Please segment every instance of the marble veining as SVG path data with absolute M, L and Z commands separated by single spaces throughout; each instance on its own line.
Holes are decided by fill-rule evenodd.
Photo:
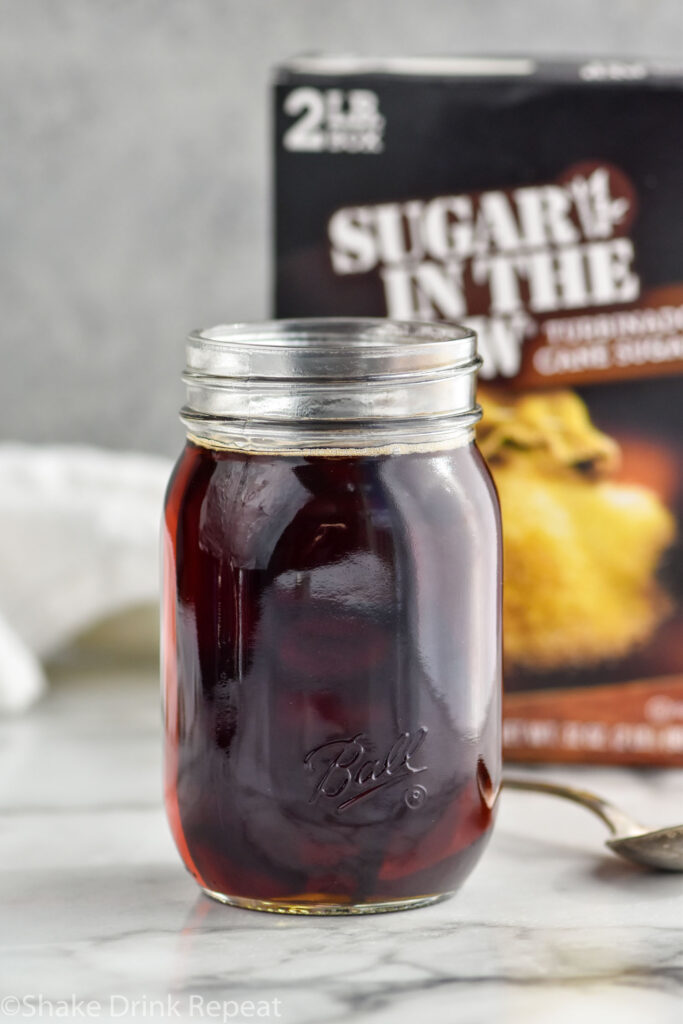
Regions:
M 612 856 L 603 846 L 607 831 L 584 810 L 534 794 L 504 792 L 494 837 L 478 868 L 456 898 L 430 908 L 366 918 L 295 918 L 242 911 L 218 905 L 201 896 L 182 867 L 167 830 L 160 800 L 158 685 L 153 670 L 87 671 L 63 668 L 46 699 L 27 716 L 0 722 L 0 1008 L 4 997 L 97 1001 L 99 1020 L 221 1020 L 274 1019 L 297 1024 L 330 1024 L 347 1021 L 399 1024 L 423 1018 L 431 1024 L 509 1022 L 680 1024 L 683 1001 L 683 876 L 649 874 Z M 546 768 L 551 777 L 598 789 L 648 824 L 663 825 L 683 819 L 683 771 Z M 14 1011 L 11 1001 L 1 1019 L 27 1019 Z

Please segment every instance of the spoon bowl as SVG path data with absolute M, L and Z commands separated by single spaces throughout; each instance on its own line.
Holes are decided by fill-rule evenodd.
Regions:
M 590 810 L 606 824 L 613 836 L 605 843 L 615 854 L 638 864 L 652 869 L 677 872 L 683 871 L 683 824 L 653 830 L 640 825 L 617 807 L 592 792 L 541 780 L 505 775 L 503 782 L 504 788 L 538 792 L 570 800 Z
M 683 871 L 683 824 L 656 830 L 645 831 L 637 835 L 618 837 L 606 840 L 606 845 L 617 854 L 641 865 L 654 869 L 670 871 Z

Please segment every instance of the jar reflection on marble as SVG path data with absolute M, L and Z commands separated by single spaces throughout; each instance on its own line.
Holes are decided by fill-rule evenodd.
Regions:
M 480 857 L 491 830 L 500 778 L 500 524 L 495 489 L 474 440 L 477 357 L 473 333 L 452 325 L 344 319 L 289 321 L 219 327 L 190 335 L 187 353 L 187 403 L 181 414 L 189 435 L 168 487 L 163 528 L 163 667 L 166 804 L 172 831 L 185 865 L 208 895 L 242 907 L 296 913 L 350 913 L 390 910 L 430 903 L 455 891 Z

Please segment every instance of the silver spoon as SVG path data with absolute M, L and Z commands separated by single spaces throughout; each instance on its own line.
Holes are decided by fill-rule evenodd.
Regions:
M 593 812 L 608 826 L 613 838 L 606 840 L 606 845 L 618 855 L 647 867 L 670 871 L 683 871 L 683 824 L 655 830 L 648 829 L 637 823 L 614 805 L 590 792 L 563 785 L 506 775 L 503 781 L 504 788 L 533 791 L 561 797 L 580 804 Z

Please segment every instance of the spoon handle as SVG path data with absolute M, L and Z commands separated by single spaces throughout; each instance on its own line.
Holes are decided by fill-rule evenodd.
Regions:
M 555 784 L 547 781 L 512 776 L 505 774 L 503 781 L 503 787 L 513 789 L 538 792 L 561 797 L 579 804 L 590 810 L 606 824 L 612 834 L 616 836 L 626 836 L 640 833 L 645 830 L 617 807 L 591 792 L 564 785 Z

